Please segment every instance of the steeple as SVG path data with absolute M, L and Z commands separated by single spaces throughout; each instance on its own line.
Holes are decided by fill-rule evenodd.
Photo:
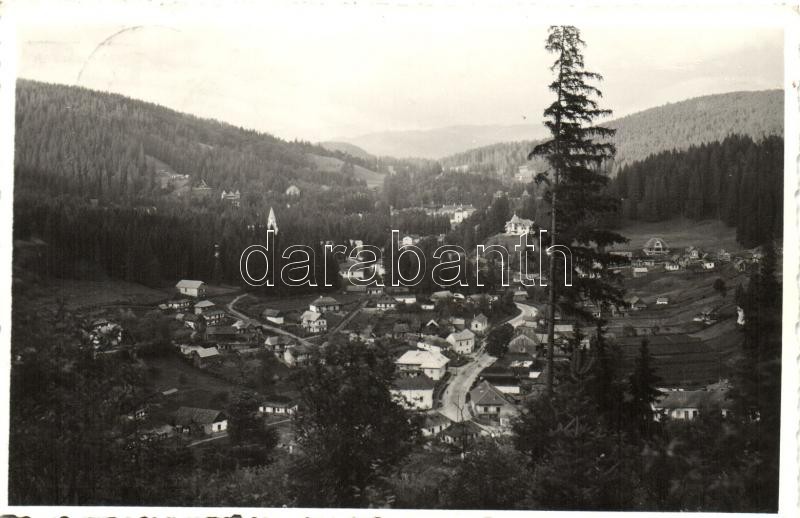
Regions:
M 267 223 L 267 230 L 272 229 L 277 236 L 278 230 L 278 226 L 274 211 L 271 206 L 269 213 Z

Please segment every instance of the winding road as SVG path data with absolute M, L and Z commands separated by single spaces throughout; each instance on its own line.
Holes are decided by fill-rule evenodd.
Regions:
M 476 358 L 468 364 L 453 370 L 455 371 L 442 396 L 442 406 L 439 410 L 439 412 L 452 420 L 457 422 L 471 419 L 471 415 L 466 403 L 466 396 L 475 380 L 481 371 L 495 362 L 496 358 L 490 355 L 481 347 Z
M 521 303 L 517 302 L 515 304 L 520 311 L 520 314 L 509 320 L 508 323 L 512 325 L 515 328 L 522 324 L 525 318 L 535 318 L 538 314 L 538 310 L 536 307 Z

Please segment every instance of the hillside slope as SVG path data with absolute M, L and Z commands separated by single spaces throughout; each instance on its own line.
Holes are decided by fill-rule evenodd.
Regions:
M 82 88 L 21 80 L 17 82 L 16 104 L 15 172 L 19 187 L 33 184 L 37 188 L 54 189 L 88 197 L 114 200 L 157 196 L 168 193 L 162 176 L 189 175 L 180 182 L 196 187 L 202 180 L 215 191 L 239 189 L 243 192 L 283 193 L 288 186 L 297 183 L 325 188 L 366 188 L 367 164 L 362 159 L 305 142 L 288 142 L 267 134 L 240 128 L 214 120 L 202 119 L 150 103 Z M 314 155 L 360 166 L 358 173 L 352 168 L 318 168 Z
M 652 154 L 672 150 L 682 150 L 694 145 L 719 141 L 732 134 L 739 134 L 759 140 L 767 136 L 783 134 L 783 90 L 767 90 L 748 92 L 735 92 L 700 97 L 645 110 L 610 122 L 604 125 L 617 130 L 614 140 L 617 150 L 614 172 L 626 164 L 642 160 Z M 519 166 L 527 162 L 527 155 L 534 145 L 535 141 L 521 141 L 491 145 L 452 155 L 441 160 L 443 168 L 466 167 L 469 171 L 499 174 L 514 174 Z M 537 161 L 533 165 L 536 170 L 543 169 L 543 164 Z

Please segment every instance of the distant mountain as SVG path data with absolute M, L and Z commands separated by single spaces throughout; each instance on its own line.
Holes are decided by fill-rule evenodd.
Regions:
M 617 147 L 614 172 L 626 164 L 644 159 L 650 155 L 664 151 L 686 149 L 694 145 L 722 141 L 729 135 L 738 134 L 758 140 L 767 136 L 783 134 L 783 90 L 767 90 L 765 91 L 737 92 L 704 96 L 653 108 L 611 121 L 604 125 L 618 130 L 613 140 Z M 525 141 L 509 142 L 486 146 L 455 154 L 439 160 L 443 167 L 482 173 L 507 175 L 514 174 L 520 165 L 527 163 L 527 155 L 535 143 L 533 138 Z M 534 161 L 533 166 L 536 171 L 545 166 L 541 161 Z
M 427 130 L 378 132 L 345 139 L 347 144 L 361 148 L 374 155 L 398 157 L 410 157 L 436 159 L 469 149 L 501 142 L 535 139 L 545 137 L 545 129 L 537 124 L 520 124 L 516 125 L 467 125 L 446 127 Z

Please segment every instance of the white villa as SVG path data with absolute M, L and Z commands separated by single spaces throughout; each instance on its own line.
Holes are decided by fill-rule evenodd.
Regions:
M 529 233 L 535 222 L 529 219 L 519 218 L 515 213 L 510 220 L 505 225 L 505 233 L 508 235 L 521 235 Z

